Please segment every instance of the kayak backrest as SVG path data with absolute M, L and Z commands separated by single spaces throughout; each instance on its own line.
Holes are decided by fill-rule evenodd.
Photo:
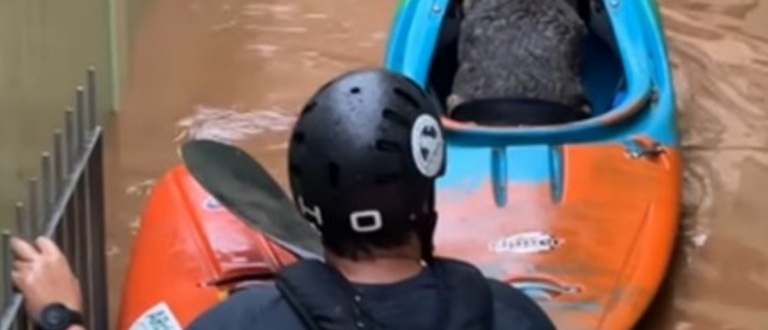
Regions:
M 484 99 L 468 101 L 458 106 L 451 112 L 450 117 L 455 120 L 465 122 L 471 122 L 478 125 L 488 126 L 541 125 L 556 125 L 586 119 L 589 115 L 583 110 L 562 104 L 542 100 L 528 99 L 501 98 L 499 99 Z

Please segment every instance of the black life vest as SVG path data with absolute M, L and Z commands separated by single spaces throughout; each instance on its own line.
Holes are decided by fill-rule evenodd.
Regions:
M 360 297 L 352 285 L 338 271 L 320 261 L 304 260 L 280 270 L 276 283 L 283 295 L 300 317 L 308 330 L 399 330 L 384 328 L 369 316 L 360 307 Z M 450 259 L 436 258 L 432 267 L 437 278 L 442 296 L 441 314 L 434 317 L 442 323 L 435 325 L 435 330 L 492 330 L 494 321 L 493 297 L 488 281 L 477 268 L 467 263 Z

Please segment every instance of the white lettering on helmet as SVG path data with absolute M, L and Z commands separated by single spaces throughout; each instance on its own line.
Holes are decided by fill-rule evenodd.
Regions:
M 357 211 L 350 214 L 351 227 L 355 232 L 362 233 L 368 233 L 376 231 L 382 228 L 383 224 L 382 217 L 380 212 L 376 210 L 365 210 L 363 211 Z
M 323 223 L 322 214 L 321 209 L 317 206 L 312 207 L 311 209 L 306 206 L 303 200 L 303 197 L 299 196 L 298 199 L 299 209 L 300 213 L 306 216 L 310 216 L 315 219 L 316 224 L 322 227 Z

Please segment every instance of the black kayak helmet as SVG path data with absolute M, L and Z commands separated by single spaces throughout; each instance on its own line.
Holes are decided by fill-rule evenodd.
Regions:
M 383 69 L 369 69 L 348 72 L 326 83 L 310 98 L 297 120 L 290 141 L 288 155 L 289 179 L 293 198 L 299 210 L 321 233 L 324 247 L 337 255 L 354 259 L 374 248 L 384 249 L 404 245 L 414 232 L 420 237 L 424 258 L 430 261 L 433 248 L 432 240 L 437 216 L 435 209 L 435 181 L 445 170 L 445 146 L 437 104 L 414 82 L 405 76 Z

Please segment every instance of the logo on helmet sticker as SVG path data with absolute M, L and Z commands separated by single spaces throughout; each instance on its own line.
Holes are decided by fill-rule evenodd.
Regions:
M 436 176 L 441 169 L 444 161 L 444 143 L 442 133 L 439 124 L 435 118 L 429 115 L 423 114 L 417 118 L 412 129 L 411 136 L 411 148 L 414 161 L 419 171 L 424 175 L 431 178 Z

